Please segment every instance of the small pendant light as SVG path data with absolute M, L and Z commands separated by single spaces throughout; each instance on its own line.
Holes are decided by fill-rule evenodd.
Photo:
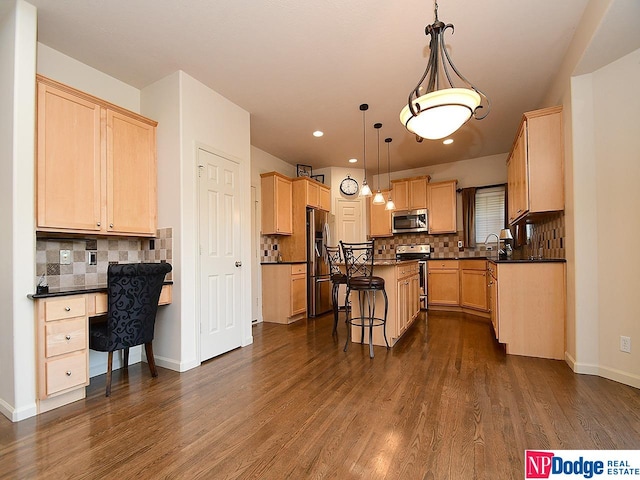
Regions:
M 377 132 L 377 160 L 378 164 L 377 183 L 378 188 L 373 200 L 373 204 L 378 205 L 386 204 L 383 196 L 380 189 L 380 129 L 383 125 L 381 123 L 377 123 L 373 125 Z
M 390 181 L 390 143 L 392 142 L 392 138 L 386 138 L 385 141 L 387 144 L 388 171 L 388 178 L 389 190 L 388 199 L 386 203 L 385 210 L 395 210 L 395 205 L 392 199 L 392 189 Z
M 371 190 L 367 182 L 366 175 L 366 127 L 365 118 L 366 112 L 369 108 L 368 104 L 361 104 L 359 108 L 363 113 L 363 161 L 364 177 L 363 182 L 360 193 L 360 197 L 370 197 L 372 194 Z

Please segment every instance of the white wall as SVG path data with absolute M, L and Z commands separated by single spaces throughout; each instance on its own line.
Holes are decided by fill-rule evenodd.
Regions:
M 167 207 L 162 219 L 172 224 L 174 233 L 174 264 L 178 267 L 174 279 L 176 283 L 176 304 L 160 319 L 163 324 L 158 331 L 158 361 L 170 368 L 182 371 L 200 365 L 199 340 L 198 242 L 198 191 L 197 146 L 203 146 L 240 164 L 241 214 L 241 225 L 249 225 L 251 221 L 251 173 L 250 118 L 248 113 L 180 70 L 143 90 L 142 100 L 144 112 L 153 112 L 160 123 L 166 123 L 158 133 L 158 151 L 159 169 L 165 172 L 158 177 L 158 189 L 161 205 Z M 235 306 L 240 312 L 243 331 L 243 346 L 252 343 L 251 320 L 251 274 L 248 268 L 243 278 L 241 305 Z M 250 229 L 242 229 L 241 249 L 243 265 L 251 265 L 251 242 Z M 179 338 L 179 349 L 175 342 Z
M 629 94 L 629 85 L 640 85 L 640 49 L 592 73 L 593 91 L 593 135 L 595 147 L 595 168 L 597 210 L 598 280 L 599 362 L 601 371 L 605 377 L 640 387 L 640 303 L 637 298 L 640 287 L 640 278 L 637 268 L 640 264 L 640 251 L 633 246 L 640 235 L 640 221 L 637 213 L 640 202 L 640 190 L 638 186 L 640 175 L 640 122 L 637 115 L 640 110 L 640 97 Z M 621 335 L 632 337 L 631 354 L 621 352 L 619 348 Z M 613 261 L 614 256 L 619 256 L 620 261 Z
M 35 415 L 35 335 L 33 302 L 26 295 L 33 292 L 35 268 L 34 202 L 35 82 L 36 23 L 36 9 L 22 0 L 0 6 L 0 103 L 3 107 L 0 111 L 0 220 L 5 228 L 0 229 L 0 247 L 6 256 L 0 264 L 0 331 L 0 412 L 14 422 Z

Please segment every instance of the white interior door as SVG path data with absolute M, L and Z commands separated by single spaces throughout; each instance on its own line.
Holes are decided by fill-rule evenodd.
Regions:
M 337 237 L 332 241 L 336 246 L 341 239 L 344 242 L 362 242 L 366 240 L 366 235 L 365 226 L 362 220 L 362 203 L 359 199 L 355 200 L 337 199 L 336 204 L 336 217 Z
M 239 165 L 235 162 L 200 148 L 198 152 L 199 178 L 199 231 L 200 253 L 200 325 L 201 349 L 200 362 L 241 346 L 242 341 L 242 333 L 240 301 L 240 290 L 243 271 L 241 263 L 240 240 L 240 206 Z

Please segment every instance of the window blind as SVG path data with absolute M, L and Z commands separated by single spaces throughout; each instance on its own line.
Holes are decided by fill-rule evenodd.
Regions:
M 480 189 L 476 190 L 475 205 L 476 239 L 476 243 L 484 243 L 487 237 L 491 233 L 500 234 L 500 230 L 504 228 L 505 212 L 505 187 L 496 187 Z M 495 242 L 493 236 L 491 242 Z

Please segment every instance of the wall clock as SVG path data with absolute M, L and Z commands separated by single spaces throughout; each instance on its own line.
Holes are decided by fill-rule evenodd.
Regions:
M 350 196 L 352 196 L 358 193 L 359 186 L 356 180 L 347 175 L 347 177 L 342 180 L 340 184 L 340 189 L 343 194 Z

